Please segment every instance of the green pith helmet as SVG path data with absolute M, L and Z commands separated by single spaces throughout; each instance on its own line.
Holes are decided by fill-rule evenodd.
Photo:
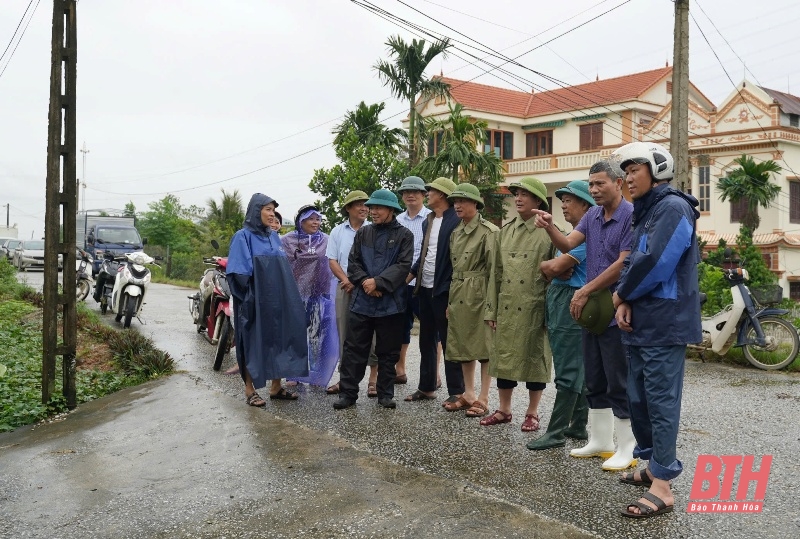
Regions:
M 543 183 L 538 179 L 531 177 L 524 177 L 518 181 L 509 184 L 508 188 L 511 193 L 515 194 L 517 189 L 521 188 L 529 192 L 538 198 L 543 202 L 539 209 L 549 210 L 549 206 L 547 202 L 547 190 Z
M 426 190 L 435 189 L 445 194 L 448 198 L 456 188 L 455 182 L 448 178 L 443 177 L 439 177 L 431 182 L 425 185 Z
M 560 200 L 564 194 L 569 194 L 577 197 L 587 202 L 591 206 L 595 206 L 596 204 L 589 192 L 588 181 L 584 180 L 573 180 L 563 187 L 555 191 L 555 194 Z
M 343 202 L 342 207 L 340 211 L 344 217 L 348 217 L 347 207 L 350 203 L 360 201 L 367 201 L 370 197 L 363 191 L 355 190 L 349 193 L 348 193 Z
M 399 212 L 403 211 L 398 202 L 397 196 L 391 191 L 387 189 L 379 189 L 374 191 L 365 204 L 368 206 L 378 205 L 388 207 Z
M 600 335 L 605 331 L 615 314 L 611 292 L 606 287 L 596 292 L 591 293 L 587 302 L 582 311 L 577 323 L 585 328 L 590 332 L 596 335 Z
M 484 202 L 477 187 L 468 183 L 463 183 L 457 185 L 455 190 L 448 196 L 448 200 L 454 202 L 456 198 L 462 198 L 472 200 L 477 203 L 477 209 L 480 210 L 484 208 Z
M 398 192 L 409 191 L 418 191 L 425 192 L 426 190 L 425 183 L 423 179 L 419 177 L 415 176 L 409 176 L 404 179 L 401 185 L 398 189 Z

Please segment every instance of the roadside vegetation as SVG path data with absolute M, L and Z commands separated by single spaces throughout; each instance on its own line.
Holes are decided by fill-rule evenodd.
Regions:
M 59 359 L 56 369 L 56 396 L 46 405 L 41 402 L 42 336 L 42 294 L 16 281 L 16 270 L 4 260 L 0 258 L 0 432 L 9 431 L 47 418 L 66 411 L 66 404 L 61 393 L 61 364 Z M 117 330 L 106 325 L 82 303 L 78 303 L 78 317 L 76 391 L 79 404 L 175 371 L 174 363 L 169 354 L 155 348 L 151 340 L 134 330 Z

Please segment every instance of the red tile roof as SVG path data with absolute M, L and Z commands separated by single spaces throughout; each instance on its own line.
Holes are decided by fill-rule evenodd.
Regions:
M 591 82 L 544 92 L 530 93 L 502 88 L 444 77 L 441 79 L 451 85 L 451 94 L 454 100 L 468 109 L 522 118 L 527 118 L 545 115 L 563 111 L 577 110 L 633 100 L 639 97 L 655 84 L 671 73 L 673 67 L 664 67 L 659 69 Z

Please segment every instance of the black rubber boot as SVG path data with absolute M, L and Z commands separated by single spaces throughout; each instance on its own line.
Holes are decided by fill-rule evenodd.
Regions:
M 580 395 L 570 391 L 562 390 L 558 390 L 555 400 L 549 424 L 546 433 L 541 437 L 527 443 L 526 448 L 533 450 L 541 450 L 564 446 L 566 441 L 564 433 L 565 429 L 569 426 L 573 410 L 576 401 Z
M 572 418 L 569 427 L 564 431 L 564 435 L 569 438 L 580 440 L 588 440 L 588 433 L 586 428 L 588 420 L 588 403 L 584 391 L 578 397 L 572 412 Z

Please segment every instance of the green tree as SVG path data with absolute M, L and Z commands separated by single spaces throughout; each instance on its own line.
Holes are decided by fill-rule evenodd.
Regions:
M 342 201 L 348 192 L 355 190 L 362 190 L 369 194 L 378 188 L 396 189 L 409 172 L 408 163 L 393 149 L 380 144 L 367 145 L 362 143 L 354 128 L 350 128 L 335 149 L 337 157 L 340 162 L 329 169 L 316 169 L 309 185 L 310 189 L 322 197 L 314 202 L 323 210 L 326 220 L 322 225 L 327 232 L 342 220 L 340 210 Z
M 449 105 L 449 115 L 442 119 L 426 119 L 423 124 L 424 128 L 420 131 L 438 138 L 437 153 L 424 158 L 414 170 L 421 176 L 430 179 L 442 176 L 448 176 L 455 182 L 466 181 L 478 187 L 486 203 L 483 216 L 494 219 L 504 217 L 504 208 L 501 198 L 496 195 L 497 188 L 503 179 L 503 168 L 501 159 L 493 152 L 483 152 L 488 125 L 486 121 L 474 119 L 463 115 L 463 106 L 457 103 L 455 106 Z
M 205 215 L 204 223 L 216 232 L 224 242 L 228 242 L 234 233 L 241 228 L 245 217 L 241 195 L 236 188 L 230 193 L 221 188 L 222 198 L 218 201 L 210 197 L 206 202 L 207 208 Z
M 740 167 L 730 172 L 728 176 L 720 179 L 717 186 L 722 201 L 729 200 L 733 203 L 737 203 L 743 200 L 747 200 L 747 213 L 742 220 L 742 225 L 751 231 L 755 231 L 761 222 L 758 213 L 758 207 L 768 208 L 781 191 L 780 187 L 770 181 L 771 173 L 778 173 L 783 169 L 772 160 L 768 160 L 758 163 L 750 156 L 743 155 L 733 161 Z
M 183 208 L 177 196 L 169 194 L 159 201 L 148 204 L 149 210 L 141 213 L 138 227 L 143 236 L 147 237 L 150 244 L 164 247 L 169 246 L 171 250 L 178 252 L 190 252 L 199 243 L 199 233 L 195 224 L 202 210 L 194 206 Z
M 424 99 L 442 96 L 449 96 L 449 85 L 438 78 L 429 79 L 425 75 L 425 70 L 433 59 L 440 55 L 446 59 L 447 49 L 451 46 L 448 38 L 433 42 L 426 49 L 426 41 L 413 39 L 411 43 L 406 43 L 400 36 L 391 36 L 386 43 L 392 61 L 379 60 L 374 67 L 385 86 L 388 86 L 395 97 L 409 103 L 409 117 L 408 152 L 409 162 L 412 167 L 419 163 L 418 138 L 415 131 L 417 119 L 416 102 L 418 96 Z
M 136 215 L 136 211 L 134 203 L 130 200 L 125 206 L 123 211 L 123 215 L 126 216 L 131 217 L 135 217 Z
M 334 146 L 338 146 L 342 144 L 350 129 L 354 129 L 361 143 L 369 145 L 376 144 L 382 145 L 388 148 L 399 148 L 405 141 L 407 136 L 404 130 L 399 128 L 390 129 L 380 121 L 380 115 L 385 107 L 385 103 L 378 103 L 367 106 L 362 100 L 354 111 L 347 111 L 343 122 L 334 128 L 332 133 L 336 135 L 333 142 Z

